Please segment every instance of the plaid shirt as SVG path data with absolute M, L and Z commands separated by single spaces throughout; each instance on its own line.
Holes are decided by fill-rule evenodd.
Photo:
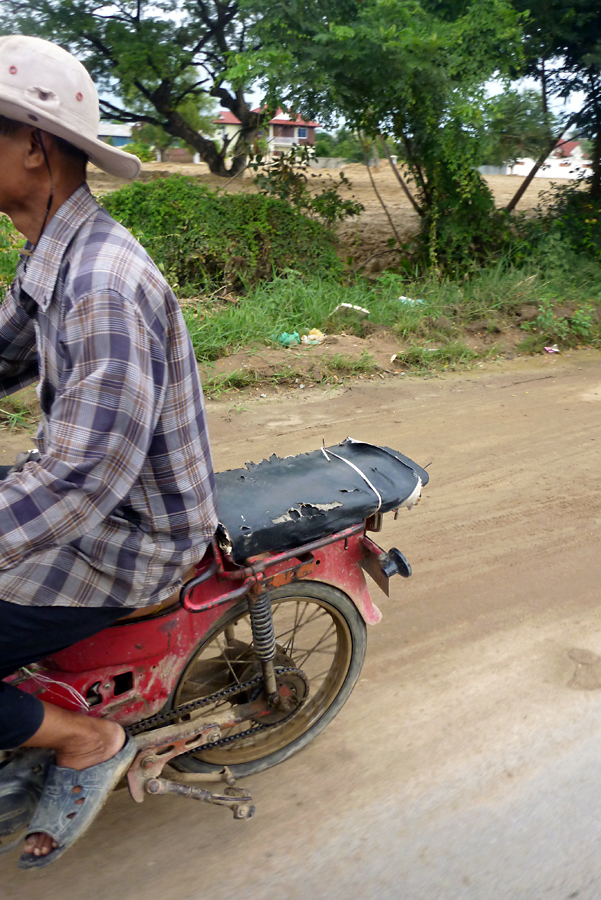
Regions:
M 190 339 L 176 298 L 142 247 L 96 203 L 84 184 L 60 207 L 31 256 L 20 262 L 15 280 L 0 310 L 0 397 L 36 380 L 42 416 L 37 439 L 42 458 L 0 482 L 0 599 L 24 605 L 93 607 L 104 606 L 142 607 L 163 600 L 180 585 L 183 572 L 202 557 L 216 526 L 213 474 L 201 385 Z

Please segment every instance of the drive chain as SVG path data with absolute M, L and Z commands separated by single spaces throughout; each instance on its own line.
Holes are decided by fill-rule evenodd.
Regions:
M 226 701 L 236 696 L 262 684 L 264 677 L 260 674 L 249 681 L 231 686 L 206 697 L 191 701 L 165 713 L 158 713 L 141 720 L 126 727 L 124 731 L 133 736 L 158 728 L 179 723 L 182 717 L 194 711 L 218 702 Z M 211 750 L 215 748 L 233 743 L 256 733 L 281 724 L 289 719 L 297 713 L 304 703 L 304 698 L 296 708 L 286 716 L 276 722 L 266 723 L 258 723 L 251 728 L 237 734 L 223 738 L 208 745 Z M 302 679 L 308 689 L 305 698 L 309 692 L 308 678 L 301 670 L 295 667 L 281 667 L 275 666 L 275 673 L 278 678 L 291 674 Z M 180 755 L 185 756 L 198 751 L 198 748 Z

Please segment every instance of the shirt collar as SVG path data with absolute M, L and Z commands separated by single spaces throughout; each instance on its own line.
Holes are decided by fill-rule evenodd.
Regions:
M 25 251 L 31 251 L 31 255 L 27 254 L 22 264 L 24 269 L 20 281 L 20 286 L 37 304 L 42 311 L 46 311 L 52 299 L 61 265 L 66 249 L 83 224 L 98 208 L 98 204 L 92 196 L 87 185 L 83 184 L 65 201 L 49 222 L 43 235 L 35 247 L 29 242 L 25 245 Z

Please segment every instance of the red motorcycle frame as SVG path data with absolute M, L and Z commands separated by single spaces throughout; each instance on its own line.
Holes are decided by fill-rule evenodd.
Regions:
M 213 544 L 208 555 L 196 568 L 194 577 L 181 588 L 179 602 L 152 616 L 120 621 L 109 628 L 50 657 L 16 677 L 12 683 L 43 700 L 68 709 L 81 710 L 75 691 L 89 703 L 88 715 L 108 717 L 126 726 L 160 711 L 172 696 L 185 665 L 219 618 L 250 592 L 270 590 L 297 581 L 317 581 L 338 588 L 350 597 L 367 624 L 376 624 L 382 616 L 370 598 L 362 567 L 368 568 L 376 577 L 383 551 L 365 536 L 366 522 L 290 551 L 259 557 L 243 568 L 236 566 Z

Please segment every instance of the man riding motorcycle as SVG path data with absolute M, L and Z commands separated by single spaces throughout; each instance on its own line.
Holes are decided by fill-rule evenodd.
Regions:
M 16 35 L 0 39 L 0 208 L 27 239 L 14 283 L 0 308 L 0 397 L 37 380 L 42 416 L 37 439 L 39 451 L 0 482 L 0 678 L 103 629 L 132 610 L 162 601 L 181 585 L 184 572 L 200 559 L 216 528 L 214 480 L 200 380 L 189 336 L 174 294 L 142 247 L 95 202 L 85 182 L 88 159 L 105 172 L 133 179 L 141 168 L 136 157 L 98 141 L 98 93 L 83 65 L 59 46 L 36 38 Z M 56 751 L 56 765 L 51 768 L 18 865 L 38 869 L 59 857 L 88 827 L 135 755 L 135 744 L 117 723 L 59 709 L 0 680 L 0 748 L 41 747 Z

